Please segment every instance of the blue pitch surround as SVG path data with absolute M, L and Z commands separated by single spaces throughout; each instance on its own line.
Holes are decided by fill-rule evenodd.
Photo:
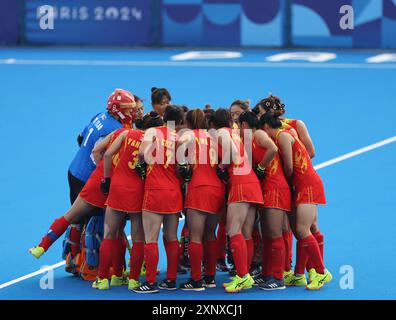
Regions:
M 315 165 L 395 135 L 396 110 L 392 105 L 395 99 L 396 63 L 369 65 L 364 60 L 381 52 L 337 52 L 338 58 L 321 66 L 304 62 L 287 62 L 269 66 L 264 59 L 275 52 L 267 51 L 241 51 L 244 57 L 237 59 L 177 62 L 170 61 L 172 55 L 184 52 L 183 50 L 43 49 L 0 49 L 0 106 L 2 114 L 0 120 L 1 156 L 0 214 L 2 229 L 0 236 L 0 285 L 38 270 L 45 265 L 52 265 L 61 261 L 61 240 L 56 244 L 38 262 L 28 254 L 28 249 L 39 241 L 51 222 L 68 209 L 67 168 L 77 148 L 76 136 L 93 115 L 105 108 L 107 96 L 117 87 L 128 89 L 145 99 L 146 111 L 150 109 L 150 87 L 165 86 L 171 91 L 174 103 L 187 105 L 191 108 L 210 103 L 215 107 L 228 106 L 235 99 L 251 99 L 253 104 L 270 91 L 282 97 L 286 105 L 288 117 L 303 119 L 309 128 L 317 149 Z M 39 286 L 40 276 L 32 277 L 0 290 L 0 299 L 255 299 L 387 299 L 396 297 L 396 288 L 390 285 L 386 277 L 372 275 L 392 273 L 396 262 L 394 228 L 396 221 L 393 211 L 396 145 L 393 143 L 319 170 L 325 184 L 328 205 L 319 209 L 319 222 L 325 237 L 325 262 L 335 279 L 320 292 L 309 292 L 301 288 L 291 288 L 278 292 L 265 292 L 256 288 L 236 295 L 227 295 L 219 285 L 228 279 L 224 273 L 218 277 L 219 288 L 199 293 L 178 291 L 143 296 L 129 292 L 124 286 L 103 293 L 90 288 L 91 283 L 72 278 L 60 268 L 55 269 L 55 289 L 42 291 Z M 345 264 L 354 268 L 354 290 L 340 289 L 340 269 Z M 160 266 L 162 280 L 166 266 L 165 253 L 161 246 Z

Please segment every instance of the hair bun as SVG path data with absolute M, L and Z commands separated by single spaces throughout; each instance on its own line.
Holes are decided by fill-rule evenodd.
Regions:
M 157 90 L 159 88 L 155 87 L 152 87 L 151 90 L 151 92 L 153 92 Z

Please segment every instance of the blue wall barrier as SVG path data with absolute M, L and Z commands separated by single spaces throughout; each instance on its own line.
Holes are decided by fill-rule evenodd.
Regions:
M 114 0 L 110 1 L 96 0 L 25 0 L 25 29 L 24 36 L 25 42 L 29 44 L 82 45 L 152 45 L 155 35 L 152 29 L 152 2 L 147 0 Z M 48 5 L 54 7 L 54 26 L 53 30 L 47 29 L 43 29 L 39 22 L 46 19 L 46 12 L 40 13 L 39 8 L 44 5 Z
M 292 0 L 292 44 L 298 46 L 362 48 L 396 48 L 396 0 L 333 0 L 329 1 L 307 0 Z M 352 6 L 354 15 L 354 26 L 352 30 L 343 30 L 339 24 L 341 16 L 340 9 L 343 5 L 348 5 Z
M 20 6 L 20 2 L 13 0 L 2 0 L 0 4 L 0 45 L 17 44 L 20 33 L 20 12 L 22 11 Z
M 237 46 L 279 47 L 286 46 L 360 48 L 396 48 L 396 0 L 19 0 L 1 0 L 0 5 L 0 44 L 65 45 L 130 45 L 225 46 Z M 54 8 L 54 30 L 44 29 L 40 24 L 45 17 L 38 8 L 47 4 Z M 339 25 L 343 15 L 339 9 L 346 4 L 353 8 L 353 30 L 344 29 Z
M 173 0 L 163 0 L 162 7 L 162 43 L 166 45 L 193 45 L 216 46 L 282 46 L 285 41 L 283 31 L 283 27 L 285 23 L 285 0 Z

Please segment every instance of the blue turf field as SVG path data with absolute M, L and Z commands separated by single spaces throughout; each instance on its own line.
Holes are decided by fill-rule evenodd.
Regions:
M 150 109 L 149 94 L 151 86 L 165 86 L 171 91 L 174 103 L 198 107 L 210 102 L 214 107 L 227 106 L 235 99 L 251 99 L 254 103 L 270 91 L 281 96 L 286 104 L 288 117 L 303 119 L 309 128 L 317 149 L 316 165 L 336 157 L 396 135 L 396 63 L 369 65 L 364 60 L 377 52 L 339 52 L 336 60 L 319 64 L 304 62 L 288 62 L 270 65 L 264 58 L 276 52 L 266 51 L 242 51 L 243 57 L 238 59 L 172 62 L 170 56 L 187 50 L 67 49 L 4 49 L 0 50 L 0 131 L 2 155 L 0 161 L 1 175 L 0 200 L 0 285 L 36 271 L 44 265 L 52 265 L 60 261 L 60 241 L 38 262 L 27 253 L 28 248 L 36 244 L 52 221 L 68 208 L 67 167 L 77 149 L 76 136 L 93 115 L 104 109 L 107 97 L 115 87 L 121 87 L 132 91 L 146 100 L 146 110 Z M 395 169 L 396 143 L 391 143 L 319 170 L 324 181 L 329 205 L 319 209 L 319 219 L 322 231 L 325 235 L 325 263 L 334 275 L 334 281 L 318 292 L 309 292 L 300 288 L 292 288 L 279 292 L 270 293 L 255 289 L 236 295 L 225 294 L 222 289 L 208 290 L 204 293 L 167 292 L 143 297 L 129 292 L 124 288 L 101 292 L 92 290 L 89 283 L 72 278 L 60 268 L 55 269 L 55 290 L 41 290 L 39 284 L 40 276 L 35 276 L 0 289 L 0 299 L 261 299 L 396 299 L 396 288 L 389 284 L 387 275 L 392 273 L 396 261 L 394 232 L 396 224 L 394 207 L 396 174 Z M 342 290 L 339 285 L 340 269 L 344 265 L 351 265 L 354 271 L 354 290 Z M 163 249 L 159 267 L 164 271 L 166 262 Z M 218 278 L 219 282 L 228 279 L 223 275 Z

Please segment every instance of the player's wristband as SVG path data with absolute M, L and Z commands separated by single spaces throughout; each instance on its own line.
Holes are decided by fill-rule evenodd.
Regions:
M 109 192 L 111 182 L 111 178 L 110 177 L 106 177 L 102 179 L 101 182 L 100 188 L 101 190 L 104 194 L 108 194 Z

